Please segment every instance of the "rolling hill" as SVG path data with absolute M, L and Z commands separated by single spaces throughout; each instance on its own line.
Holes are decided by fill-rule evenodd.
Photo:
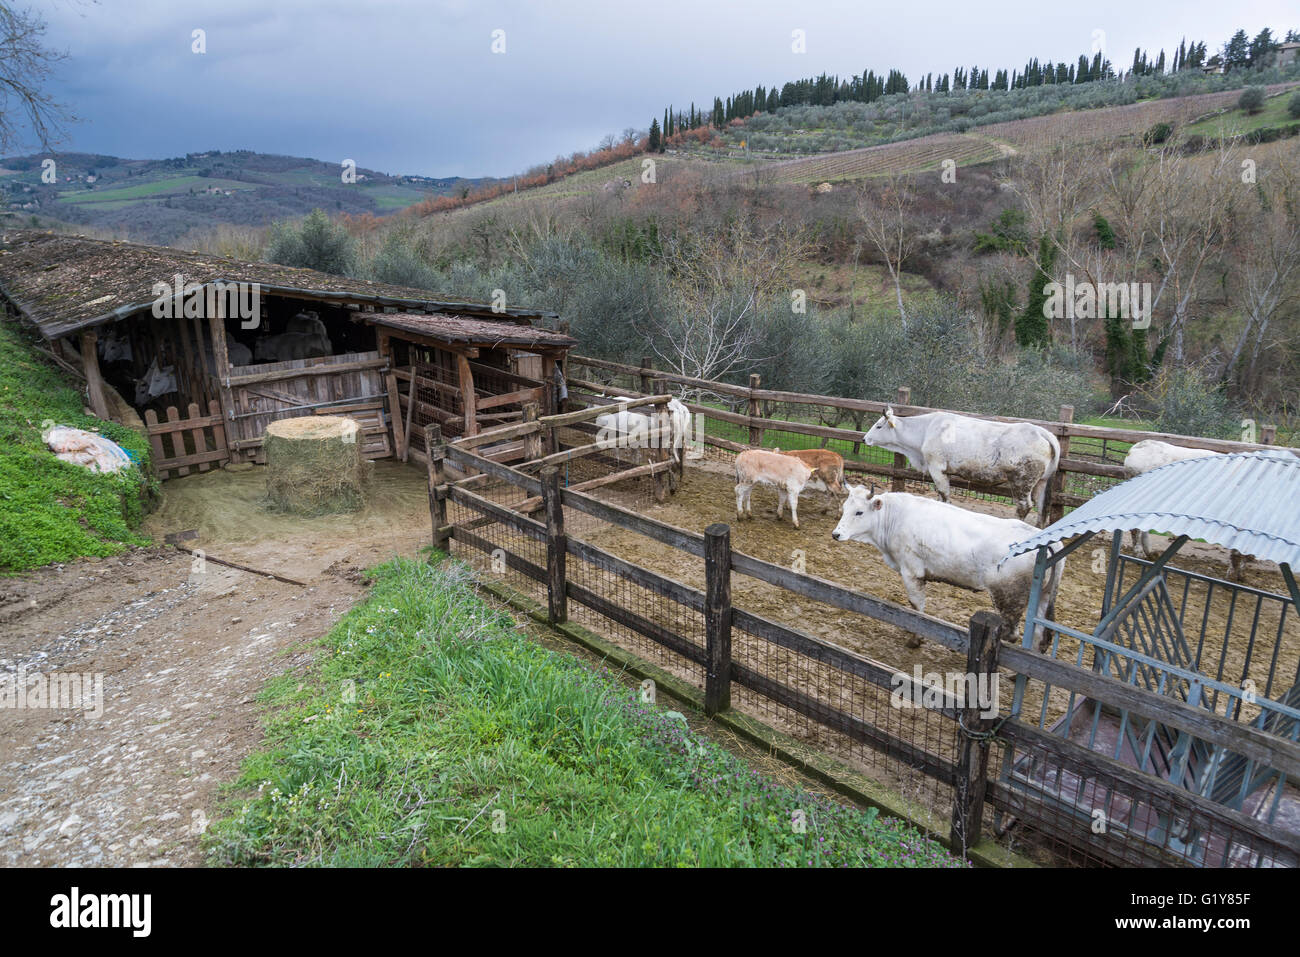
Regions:
M 212 151 L 159 160 L 137 160 L 86 153 L 38 154 L 0 160 L 0 192 L 11 214 L 87 227 L 144 242 L 169 244 L 190 231 L 223 223 L 261 227 L 274 220 L 299 217 L 318 207 L 332 214 L 346 213 L 384 215 L 434 196 L 468 192 L 494 180 L 390 175 L 358 167 L 355 182 L 344 183 L 340 164 L 310 159 L 241 151 Z M 45 159 L 54 159 L 54 183 L 44 182 Z

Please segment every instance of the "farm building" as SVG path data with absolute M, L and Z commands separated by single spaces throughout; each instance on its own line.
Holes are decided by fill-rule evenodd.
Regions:
M 541 413 L 554 410 L 557 399 L 556 368 L 574 342 L 555 313 L 430 298 L 426 291 L 260 262 L 247 262 L 166 248 L 25 230 L 8 230 L 0 243 L 0 294 L 9 310 L 34 326 L 57 363 L 85 381 L 89 406 L 99 417 L 136 424 L 140 415 L 153 443 L 155 467 L 163 478 L 205 470 L 225 462 L 260 461 L 264 428 L 276 419 L 316 414 L 349 415 L 362 424 L 366 457 L 424 457 L 419 441 L 408 447 L 408 433 L 434 421 L 448 434 L 463 435 L 524 418 L 533 402 Z

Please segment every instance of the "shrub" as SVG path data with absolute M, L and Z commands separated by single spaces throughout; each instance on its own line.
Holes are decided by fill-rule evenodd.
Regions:
M 1210 382 L 1196 367 L 1163 368 L 1147 388 L 1144 398 L 1155 414 L 1156 431 L 1214 438 L 1235 437 L 1234 418 L 1230 411 L 1227 398 L 1219 384 Z
M 1249 114 L 1256 114 L 1262 111 L 1265 99 L 1265 92 L 1262 87 L 1250 86 L 1243 91 L 1238 101 L 1238 106 Z
M 278 222 L 273 225 L 266 253 L 267 261 L 288 266 L 309 268 L 338 275 L 354 275 L 358 265 L 355 242 L 342 226 L 332 222 L 322 210 L 316 209 L 298 224 Z
M 1300 91 L 1297 91 L 1289 98 L 1287 108 L 1288 114 L 1295 119 L 1300 119 Z
M 1151 127 L 1143 134 L 1142 141 L 1145 146 L 1149 146 L 1164 143 L 1169 139 L 1173 132 L 1173 126 L 1167 122 L 1159 122 Z

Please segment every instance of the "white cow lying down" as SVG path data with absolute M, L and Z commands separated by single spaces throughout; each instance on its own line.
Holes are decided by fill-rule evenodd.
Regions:
M 737 454 L 735 461 L 737 518 L 752 517 L 752 491 L 755 484 L 773 485 L 777 490 L 778 497 L 777 516 L 778 520 L 782 517 L 784 505 L 789 501 L 793 525 L 798 528 L 797 506 L 799 495 L 816 471 L 797 458 L 768 450 L 750 449 Z
M 943 411 L 899 418 L 890 407 L 864 436 L 866 444 L 905 454 L 915 469 L 930 476 L 943 502 L 950 501 L 950 476 L 984 484 L 1007 487 L 1016 499 L 1018 516 L 1023 519 L 1036 508 L 1040 524 L 1045 520 L 1046 489 L 1059 464 L 1060 450 L 1057 438 L 1044 428 L 1028 423 L 1002 423 Z
M 1174 462 L 1224 454 L 1210 450 L 1187 448 L 1152 439 L 1138 441 L 1130 449 L 1124 460 L 1123 466 L 1126 476 L 1132 477 Z M 1131 534 L 1134 549 L 1144 558 L 1150 559 L 1152 553 L 1149 532 L 1133 530 Z M 1233 548 L 1230 553 L 1230 580 L 1240 582 L 1242 578 L 1243 555 Z
M 917 611 L 925 612 L 925 583 L 941 582 L 970 590 L 988 592 L 1002 621 L 999 638 L 1008 641 L 1020 626 L 1028 603 L 1036 558 L 1033 552 L 1006 559 L 1009 547 L 1033 535 L 1037 529 L 1025 522 L 972 511 L 909 493 L 876 494 L 874 489 L 850 485 L 840 521 L 831 536 L 838 541 L 856 540 L 876 546 L 886 564 L 900 574 L 910 602 Z M 1039 604 L 1039 616 L 1051 618 L 1065 562 L 1061 561 L 1050 569 Z M 921 639 L 913 636 L 907 646 L 918 647 Z M 1046 632 L 1040 642 L 1040 651 L 1051 638 Z

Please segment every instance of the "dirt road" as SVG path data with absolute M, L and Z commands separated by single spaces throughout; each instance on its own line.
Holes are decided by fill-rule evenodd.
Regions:
M 262 477 L 257 472 L 193 477 L 167 483 L 164 506 L 147 523 L 151 535 L 197 528 L 199 536 L 185 543 L 205 553 L 303 581 L 305 588 L 226 567 L 162 546 L 100 560 L 86 560 L 0 581 L 0 675 L 27 677 L 25 707 L 0 707 L 0 865 L 184 865 L 200 863 L 199 836 L 212 814 L 218 784 L 230 780 L 261 737 L 257 694 L 267 679 L 310 661 L 312 640 L 325 633 L 364 591 L 362 570 L 396 554 L 413 555 L 428 539 L 424 472 L 381 463 L 375 497 L 365 511 L 348 517 L 299 520 L 268 515 L 260 507 Z M 45 706 L 32 694 L 51 675 L 83 675 L 85 696 L 58 708 Z

